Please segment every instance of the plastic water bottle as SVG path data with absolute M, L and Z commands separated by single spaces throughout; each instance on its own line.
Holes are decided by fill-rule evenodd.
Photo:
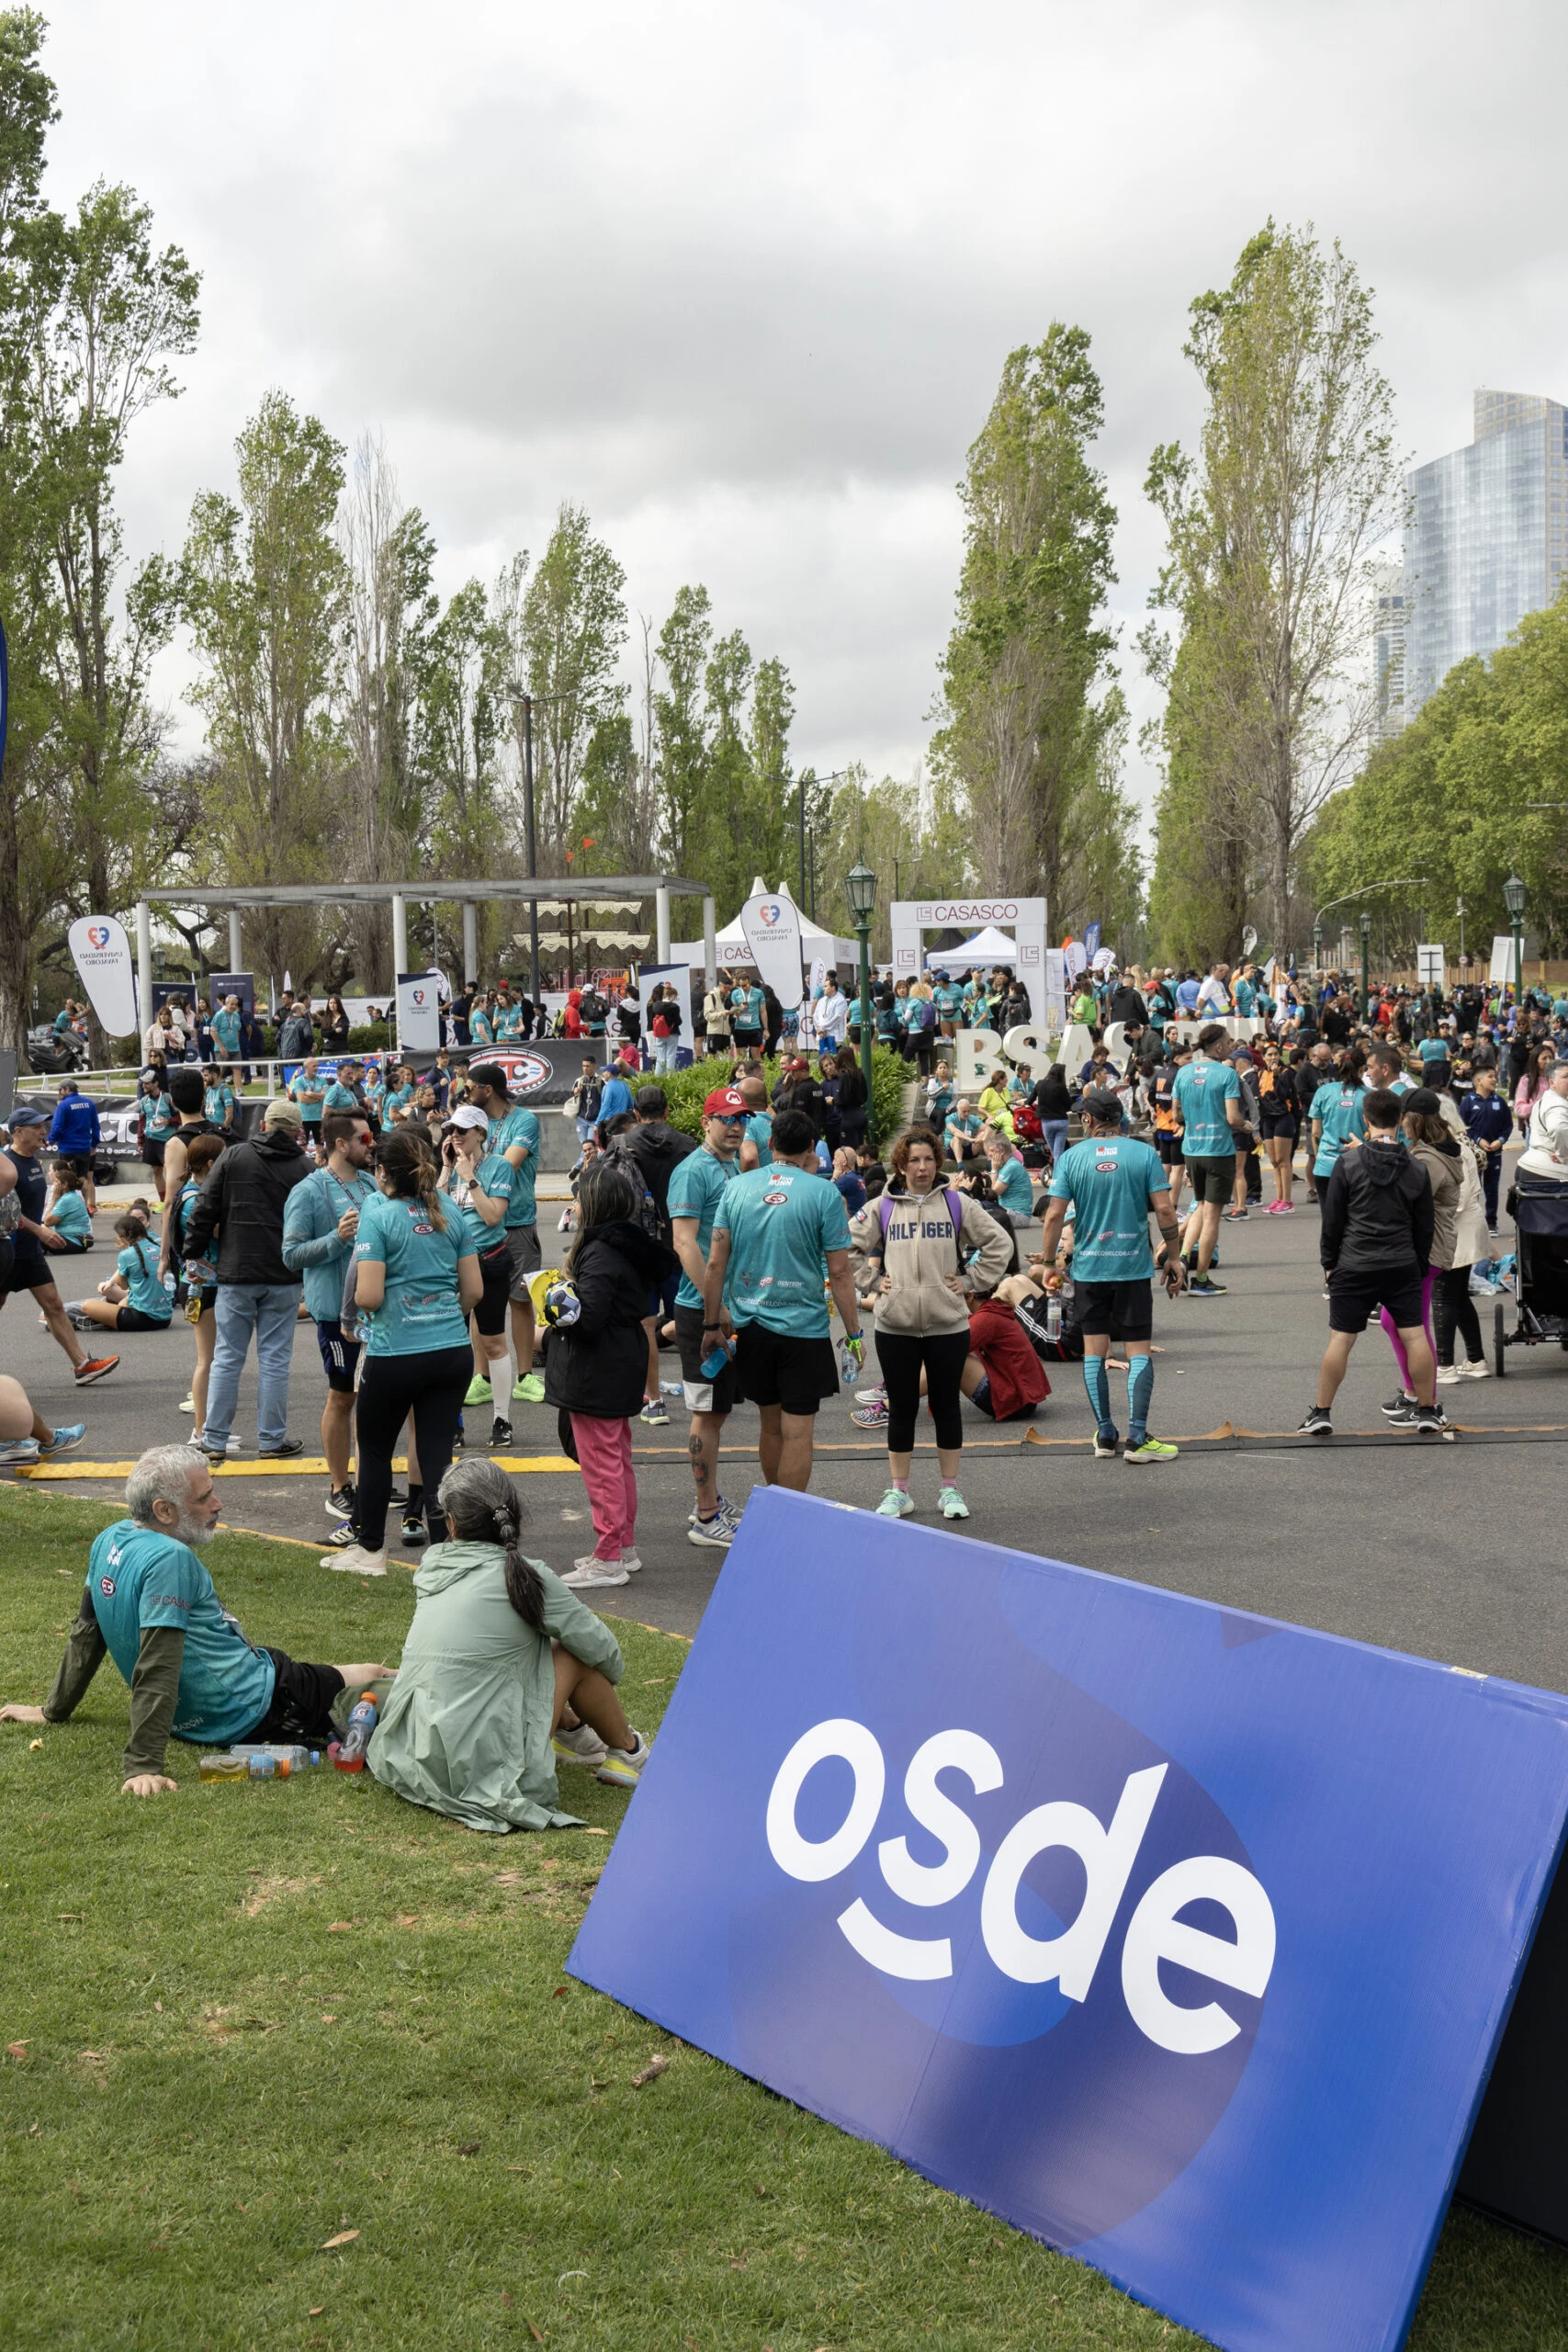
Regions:
M 1059 1340 L 1062 1321 L 1062 1306 L 1059 1297 L 1052 1296 L 1048 1301 L 1046 1321 L 1046 1334 L 1048 1340 L 1055 1342 Z
M 733 1343 L 721 1340 L 716 1347 L 701 1362 L 700 1370 L 703 1378 L 710 1383 L 718 1379 L 726 1369 L 733 1352 Z
M 333 1756 L 329 1749 L 330 1759 L 338 1771 L 357 1772 L 364 1770 L 366 1752 L 379 1713 L 373 1691 L 365 1690 L 352 1711 L 343 1739 Z
M 255 1780 L 276 1777 L 286 1778 L 290 1775 L 290 1765 L 287 1759 L 265 1754 L 244 1754 L 229 1751 L 201 1756 L 197 1774 L 201 1781 Z
M 321 1752 L 301 1745 L 269 1743 L 235 1743 L 229 1752 L 233 1755 L 246 1757 L 271 1757 L 287 1765 L 291 1775 L 319 1765 L 323 1761 Z
M 666 1396 L 683 1397 L 684 1383 L 681 1381 L 666 1381 L 660 1383 L 660 1393 Z
M 864 1353 L 863 1338 L 853 1341 L 847 1335 L 840 1340 L 839 1360 L 840 1381 L 843 1385 L 852 1386 L 863 1374 L 864 1368 Z

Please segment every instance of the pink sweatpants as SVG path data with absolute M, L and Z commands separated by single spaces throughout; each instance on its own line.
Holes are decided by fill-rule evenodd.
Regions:
M 595 1556 L 603 1562 L 618 1561 L 624 1550 L 634 1549 L 637 1498 L 628 1419 L 603 1419 L 572 1411 L 570 1419 L 596 1536 Z
M 1386 1308 L 1380 1309 L 1380 1319 L 1397 1360 L 1404 1393 L 1414 1394 L 1407 1355 L 1397 1329 Z M 1422 1296 L 1422 1318 L 1428 1344 L 1437 1352 L 1432 1320 L 1432 1300 L 1438 1269 L 1429 1265 L 1424 1278 Z

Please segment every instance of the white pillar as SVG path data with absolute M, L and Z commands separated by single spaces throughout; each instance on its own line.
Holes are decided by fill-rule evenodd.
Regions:
M 152 1019 L 153 976 L 151 910 L 149 903 L 143 899 L 136 903 L 136 922 L 140 1023 L 144 1028 Z
M 463 979 L 465 987 L 471 986 L 478 977 L 477 906 L 470 899 L 462 902 L 463 950 Z
M 231 972 L 237 973 L 242 970 L 243 941 L 242 911 L 237 908 L 231 908 L 229 914 L 229 967 Z
M 671 896 L 667 886 L 661 885 L 656 888 L 656 955 L 659 964 L 668 964 L 671 960 Z
M 402 893 L 394 893 L 391 899 L 393 935 L 394 989 L 399 973 L 410 971 L 408 929 L 407 902 Z
M 710 989 L 715 986 L 716 979 L 716 903 L 711 896 L 705 896 L 703 902 L 704 961 L 706 986 Z

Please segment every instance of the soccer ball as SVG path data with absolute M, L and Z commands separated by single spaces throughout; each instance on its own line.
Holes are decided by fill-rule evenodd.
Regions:
M 550 1283 L 544 1294 L 543 1311 L 545 1323 L 553 1328 L 567 1328 L 576 1323 L 581 1315 L 581 1301 L 571 1283 L 564 1278 Z

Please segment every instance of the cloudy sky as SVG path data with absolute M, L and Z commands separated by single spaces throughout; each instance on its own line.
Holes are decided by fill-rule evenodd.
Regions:
M 1107 399 L 1100 459 L 1121 514 L 1115 606 L 1135 709 L 1149 708 L 1131 646 L 1160 548 L 1140 486 L 1151 447 L 1192 433 L 1197 403 L 1180 346 L 1190 298 L 1227 277 L 1239 246 L 1269 214 L 1339 236 L 1374 288 L 1404 448 L 1422 459 L 1468 440 L 1473 385 L 1568 395 L 1568 261 L 1560 181 L 1566 17 L 1550 0 L 1311 0 L 1081 6 L 1079 0 L 642 6 L 481 0 L 434 11 L 400 0 L 277 0 L 217 9 L 187 0 L 57 0 L 46 59 L 61 87 L 50 190 L 64 205 L 97 175 L 132 183 L 204 275 L 204 332 L 180 402 L 140 425 L 123 489 L 131 549 L 178 547 L 194 492 L 232 482 L 232 435 L 267 386 L 282 386 L 351 445 L 367 428 L 384 435 L 403 493 L 434 526 L 446 589 L 544 541 L 560 499 L 583 503 L 626 567 L 631 606 L 660 619 L 682 581 L 705 582 L 719 622 L 786 662 L 796 684 L 796 756 L 906 773 L 921 753 L 960 555 L 955 483 L 1007 351 L 1060 318 L 1089 328 Z M 173 652 L 161 684 L 174 697 L 187 672 Z

